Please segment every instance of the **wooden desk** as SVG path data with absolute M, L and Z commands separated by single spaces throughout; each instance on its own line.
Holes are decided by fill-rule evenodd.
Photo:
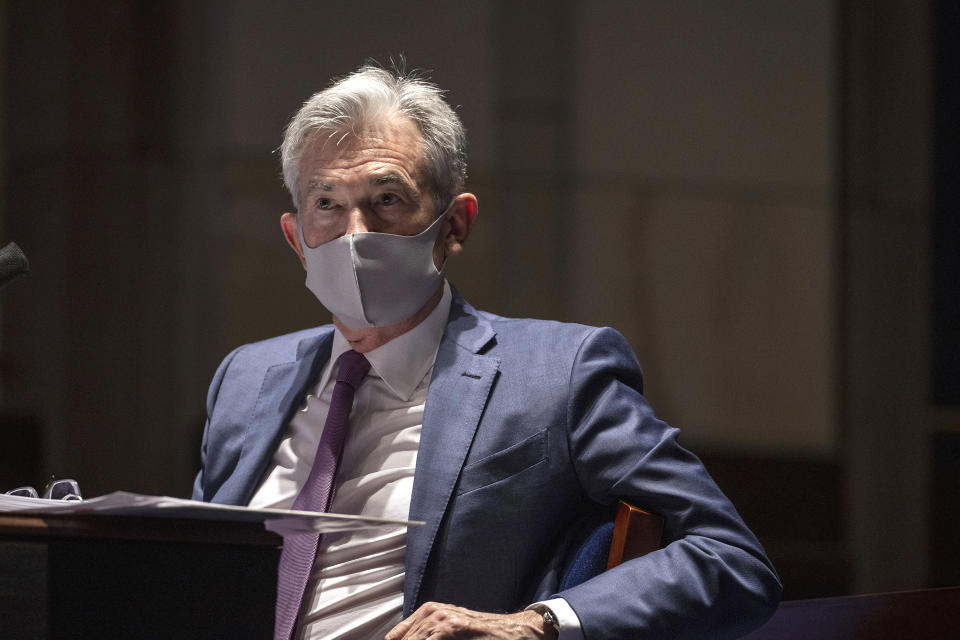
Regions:
M 280 537 L 265 531 L 261 524 L 216 522 L 183 519 L 131 518 L 104 516 L 38 516 L 3 514 L 0 518 L 0 638 L 7 640 L 53 638 L 269 638 L 272 634 Z

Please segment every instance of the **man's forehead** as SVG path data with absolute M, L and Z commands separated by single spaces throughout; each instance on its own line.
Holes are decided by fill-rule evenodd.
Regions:
M 301 156 L 300 169 L 301 188 L 303 192 L 334 191 L 346 182 L 357 182 L 368 183 L 372 186 L 395 184 L 414 188 L 422 181 L 423 151 L 422 137 L 412 121 L 401 119 L 378 128 L 370 128 L 359 133 L 322 130 L 315 132 L 307 143 Z
M 418 155 L 423 151 L 424 141 L 419 129 L 412 120 L 404 116 L 394 116 L 378 120 L 361 128 L 349 127 L 342 129 L 319 129 L 310 134 L 304 145 L 303 156 L 312 155 L 323 155 L 334 157 L 344 154 L 366 154 L 375 155 L 378 149 L 387 148 L 401 148 Z

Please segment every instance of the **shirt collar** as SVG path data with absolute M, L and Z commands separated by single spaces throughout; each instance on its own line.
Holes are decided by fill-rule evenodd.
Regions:
M 410 400 L 420 383 L 432 368 L 450 313 L 452 294 L 449 283 L 444 281 L 441 300 L 429 315 L 414 328 L 365 354 L 371 365 L 370 374 L 381 378 L 395 395 L 404 401 Z M 320 391 L 327 385 L 332 374 L 334 365 L 341 354 L 350 349 L 350 345 L 339 330 L 335 328 L 329 363 L 325 367 L 318 387 Z

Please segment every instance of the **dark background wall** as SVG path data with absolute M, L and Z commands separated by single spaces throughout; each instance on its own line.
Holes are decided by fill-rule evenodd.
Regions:
M 5 2 L 2 6 L 0 241 L 18 241 L 32 261 L 32 273 L 0 293 L 1 478 L 4 485 L 38 483 L 51 474 L 77 477 L 89 496 L 117 489 L 186 496 L 196 467 L 206 385 L 221 357 L 240 344 L 326 321 L 327 315 L 303 286 L 303 274 L 279 233 L 278 215 L 289 208 L 275 153 L 283 126 L 305 97 L 370 57 L 383 61 L 402 53 L 449 92 L 471 135 L 469 188 L 481 198 L 479 226 L 450 277 L 474 304 L 492 311 L 616 326 L 630 339 L 645 369 L 651 401 L 705 462 L 768 548 L 792 598 L 960 582 L 960 563 L 953 552 L 960 418 L 940 369 L 957 345 L 956 304 L 937 282 L 960 282 L 950 248 L 958 246 L 949 189 L 957 167 L 944 133 L 956 130 L 949 71 L 956 68 L 956 20 L 948 2 L 627 1 L 325 2 Z

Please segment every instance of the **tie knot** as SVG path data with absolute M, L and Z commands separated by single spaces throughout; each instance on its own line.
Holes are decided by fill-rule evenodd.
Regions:
M 354 350 L 348 350 L 342 354 L 338 359 L 339 367 L 337 377 L 337 382 L 345 382 L 355 389 L 359 384 L 370 369 L 370 364 L 364 355 Z

